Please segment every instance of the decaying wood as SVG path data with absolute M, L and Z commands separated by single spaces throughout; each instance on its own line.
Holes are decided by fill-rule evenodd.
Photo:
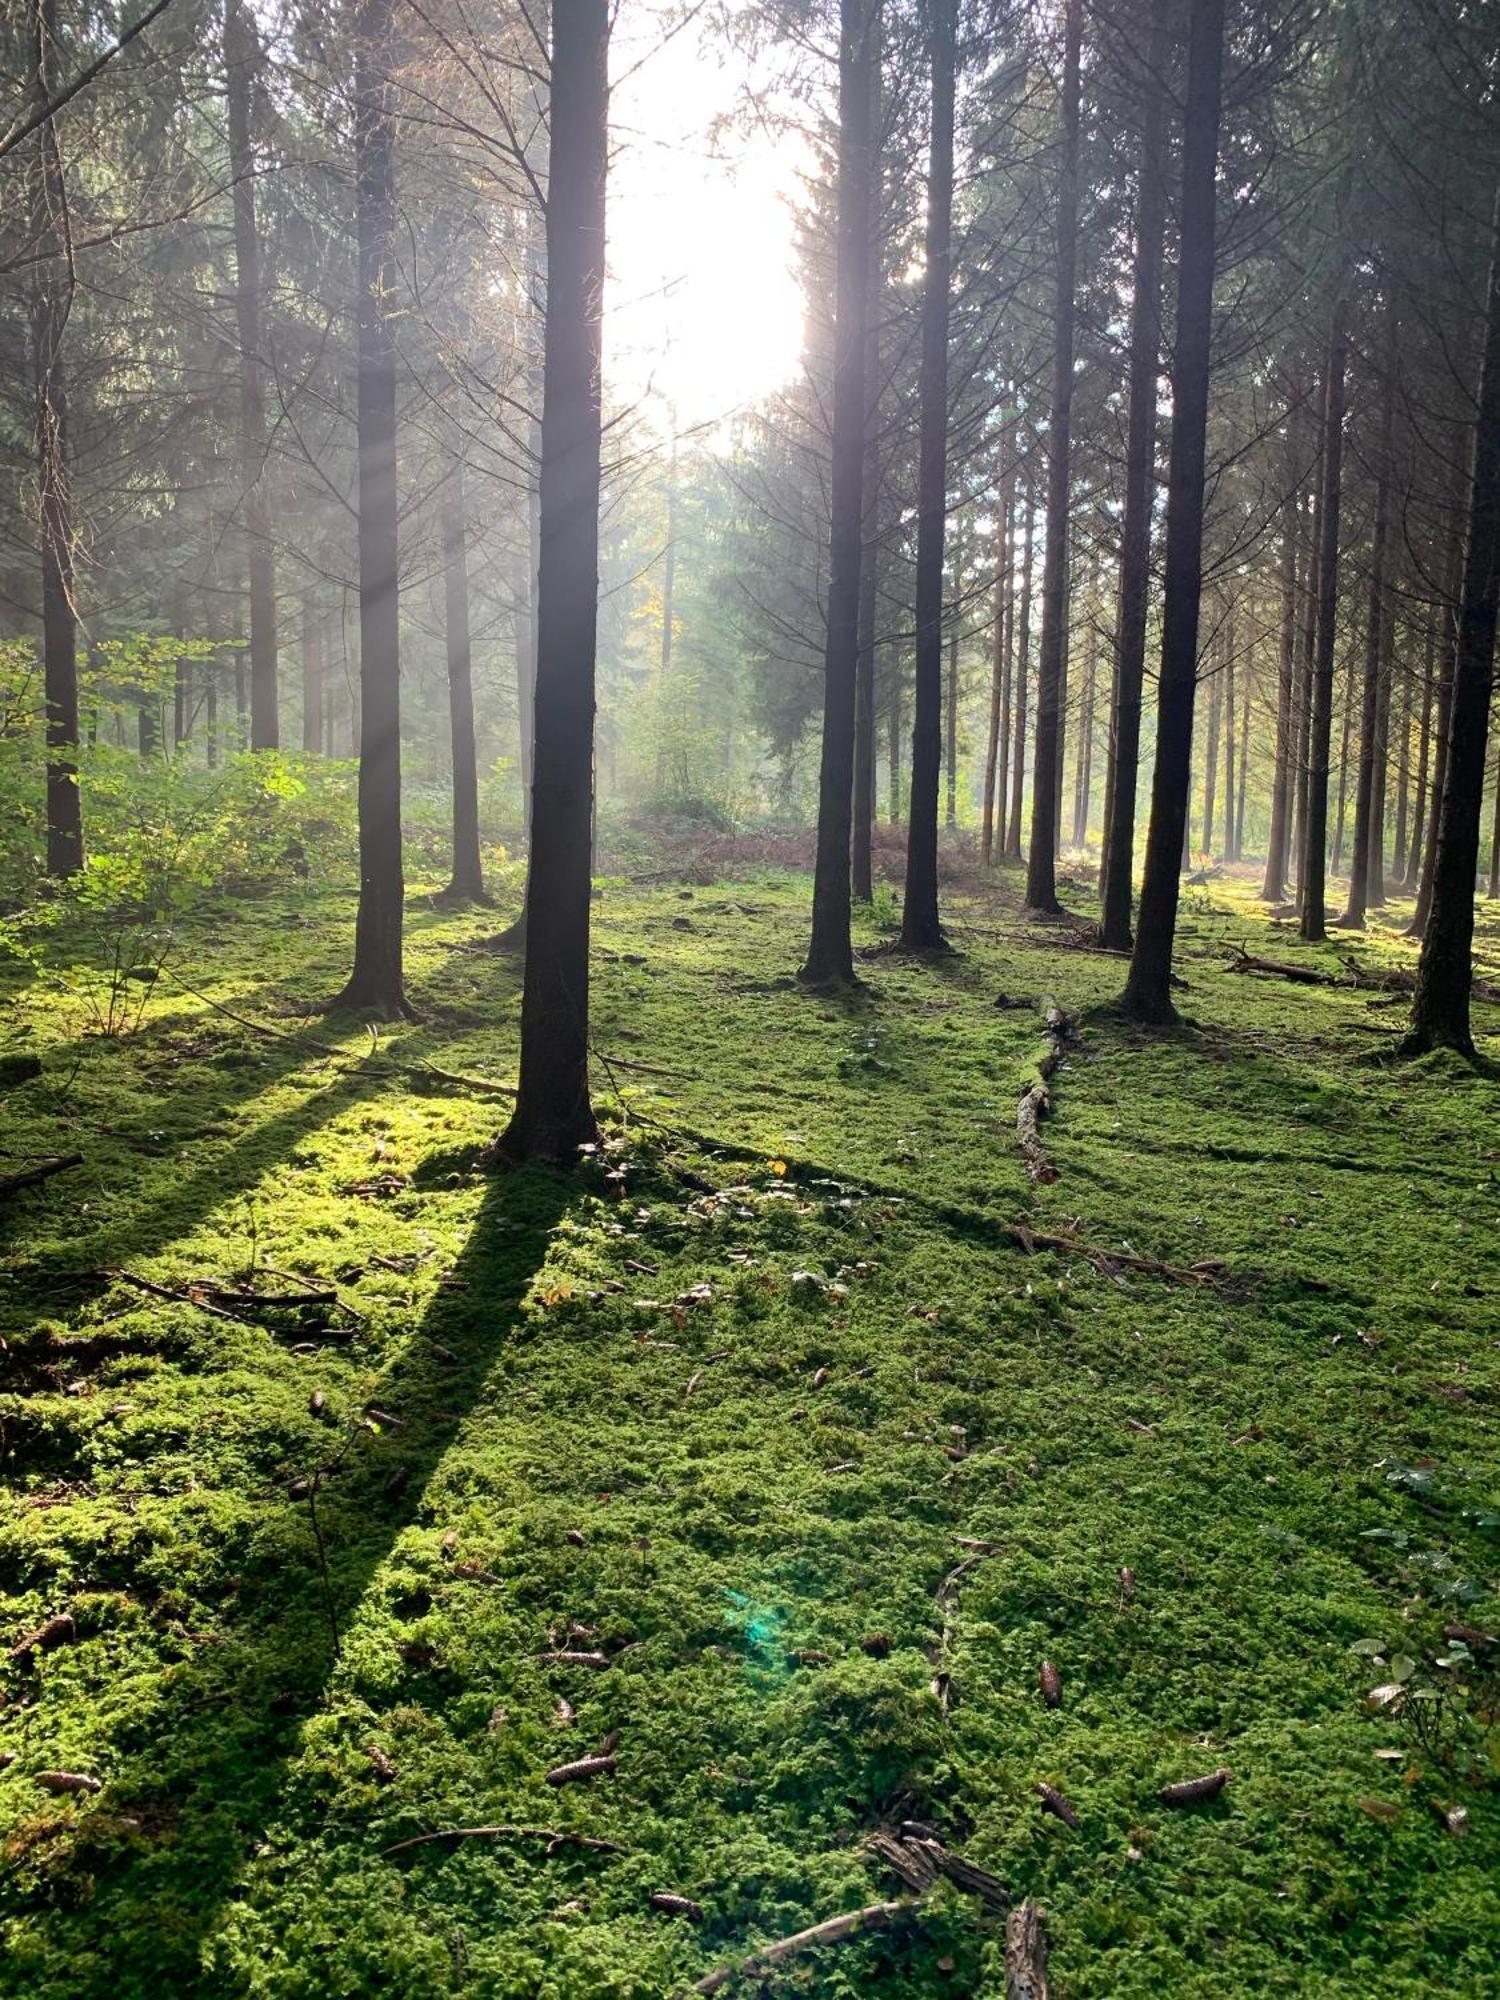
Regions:
M 70 1614 L 62 1613 L 50 1618 L 15 1644 L 9 1651 L 9 1659 L 14 1662 L 28 1659 L 34 1652 L 48 1650 L 56 1646 L 74 1641 L 77 1636 L 75 1621 Z
M 1010 1898 L 1004 1884 L 994 1875 L 966 1858 L 938 1844 L 932 1857 L 939 1872 L 964 1892 L 977 1896 L 995 1909 L 1009 1908 Z
M 398 1774 L 397 1767 L 389 1756 L 379 1745 L 372 1742 L 365 1746 L 365 1754 L 381 1782 L 391 1782 Z
M 916 1822 L 903 1822 L 899 1837 L 881 1829 L 867 1840 L 867 1852 L 887 1866 L 920 1895 L 942 1874 L 964 1892 L 978 1897 L 993 1908 L 1006 1909 L 1011 1903 L 1006 1887 L 994 1874 L 948 1848 L 932 1828 Z
M 550 1785 L 558 1787 L 571 1783 L 590 1780 L 598 1776 L 613 1773 L 618 1760 L 614 1754 L 604 1754 L 582 1758 L 559 1766 L 546 1773 L 545 1781 Z
M 1062 1683 L 1059 1671 L 1051 1659 L 1044 1659 L 1040 1664 L 1038 1675 L 1039 1686 L 1045 1705 L 1050 1708 L 1057 1708 L 1062 1702 Z
M 93 1775 L 59 1770 L 43 1770 L 34 1774 L 34 1783 L 54 1793 L 61 1794 L 96 1794 L 103 1789 L 102 1781 Z
M 1051 1991 L 1046 1969 L 1047 1947 L 1041 1912 L 1034 1900 L 1028 1898 L 1008 1917 L 1006 1937 L 1006 2000 L 1050 2000 Z
M 1415 988 L 1415 972 L 1401 967 L 1371 968 L 1347 957 L 1342 960 L 1343 975 L 1317 967 L 1255 956 L 1240 946 L 1229 963 L 1228 970 L 1235 973 L 1278 978 L 1297 984 L 1342 987 L 1409 995 Z M 1474 998 L 1489 1001 L 1500 1001 L 1500 986 L 1477 976 L 1472 980 L 1471 991 Z
M 729 1986 L 737 1978 L 759 1978 L 798 1953 L 822 1944 L 841 1942 L 868 1930 L 888 1927 L 912 1909 L 914 1904 L 905 1899 L 869 1905 L 827 1920 L 761 1948 L 736 1965 L 720 1967 L 697 1982 L 689 1991 L 696 1994 L 714 1995 Z
M 1163 1786 L 1157 1795 L 1163 1804 L 1176 1807 L 1189 1806 L 1210 1801 L 1219 1795 L 1231 1776 L 1229 1769 L 1222 1767 L 1204 1776 Z
M 914 1891 L 922 1894 L 937 1878 L 937 1868 L 925 1842 L 904 1840 L 881 1829 L 870 1836 L 866 1844 L 869 1852 L 893 1871 Z
M 575 1832 L 530 1825 L 495 1824 L 444 1829 L 409 1837 L 381 1849 L 381 1858 L 389 1858 L 406 1851 L 429 1845 L 453 1844 L 473 1839 L 495 1838 L 536 1839 L 546 1842 L 548 1855 L 561 1847 L 574 1846 L 591 1851 L 621 1853 L 628 1851 L 617 1843 Z
M 74 1153 L 69 1155 L 52 1157 L 41 1160 L 28 1167 L 0 1176 L 0 1198 L 18 1190 L 44 1181 L 55 1175 L 84 1163 L 84 1154 Z
M 1060 1820 L 1072 1830 L 1080 1830 L 1082 1821 L 1067 1799 L 1056 1788 L 1045 1782 L 1039 1782 L 1037 1788 L 1042 1808 Z
M 694 1922 L 701 1921 L 703 1915 L 702 1906 L 692 1899 L 672 1892 L 659 1892 L 651 1895 L 649 1901 L 652 1908 L 666 1914 L 683 1916 Z
M 1073 1034 L 1073 1024 L 1066 1012 L 1049 997 L 1043 997 L 1043 1009 L 1046 1050 L 1037 1063 L 1038 1078 L 1022 1095 L 1018 1106 L 1016 1127 L 1018 1143 L 1032 1181 L 1047 1186 L 1059 1178 L 1057 1169 L 1048 1159 L 1040 1138 L 1040 1126 L 1051 1110 L 1048 1081 L 1061 1063 Z
M 568 1665 L 600 1670 L 607 1668 L 610 1664 L 609 1656 L 599 1651 L 559 1649 L 544 1652 L 538 1655 L 540 1663 L 550 1665 Z

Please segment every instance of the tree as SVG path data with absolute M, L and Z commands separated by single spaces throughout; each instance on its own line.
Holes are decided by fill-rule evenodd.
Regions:
M 1500 585 L 1500 198 L 1497 194 L 1487 297 L 1484 344 L 1470 463 L 1468 523 L 1456 645 L 1447 759 L 1440 805 L 1432 893 L 1417 974 L 1411 1028 L 1402 1048 L 1410 1055 L 1445 1045 L 1472 1057 L 1474 1050 L 1470 1014 L 1475 888 Z
M 1060 105 L 1061 139 L 1056 196 L 1056 297 L 1054 323 L 1053 380 L 1048 439 L 1048 467 L 1035 740 L 1035 759 L 1026 898 L 1028 907 L 1039 914 L 1059 914 L 1056 886 L 1057 825 L 1060 796 L 1061 702 L 1067 632 L 1070 452 L 1074 370 L 1075 293 L 1077 254 L 1082 0 L 1065 0 L 1063 73 Z
M 79 710 L 72 501 L 69 480 L 64 338 L 73 299 L 73 259 L 63 165 L 55 117 L 36 123 L 36 147 L 31 176 L 31 232 L 34 256 L 31 307 L 36 467 L 38 476 L 43 666 L 46 719 L 46 812 L 47 872 L 58 879 L 72 876 L 84 866 L 84 839 L 78 773 Z M 54 95 L 57 40 L 57 0 L 29 0 L 30 78 L 34 108 L 44 112 Z
M 851 853 L 861 570 L 864 535 L 868 273 L 874 163 L 871 126 L 871 69 L 875 19 L 870 0 L 841 0 L 839 23 L 838 161 L 831 487 L 822 741 L 811 938 L 800 978 L 812 985 L 852 984 L 854 977 L 851 932 Z
M 261 248 L 257 222 L 257 155 L 252 139 L 251 101 L 261 62 L 257 33 L 243 0 L 227 0 L 224 23 L 224 58 L 235 255 L 235 303 L 240 358 L 242 501 L 250 612 L 250 744 L 253 749 L 274 749 L 279 746 L 277 602 L 266 493 L 268 449 L 262 374 Z
M 1339 295 L 1333 307 L 1324 371 L 1321 467 L 1317 514 L 1316 635 L 1313 659 L 1307 764 L 1307 799 L 1303 818 L 1300 935 L 1311 942 L 1325 938 L 1328 808 L 1335 645 L 1338 604 L 1343 431 L 1348 334 L 1345 299 Z
M 396 426 L 396 357 L 392 239 L 395 217 L 391 56 L 392 0 L 361 0 L 355 19 L 354 84 L 355 207 L 358 250 L 358 532 L 361 722 L 358 792 L 360 879 L 353 970 L 335 1004 L 394 1020 L 411 1015 L 404 991 L 400 741 L 400 664 Z
M 1224 0 L 1191 0 L 1182 168 L 1176 326 L 1157 739 L 1144 877 L 1130 969 L 1121 1004 L 1128 1016 L 1150 1024 L 1168 1024 L 1177 1019 L 1170 989 L 1181 858 L 1188 818 L 1202 572 L 1205 459 L 1215 266 L 1215 196 L 1221 85 Z
M 921 324 L 915 628 L 915 674 L 908 842 L 901 943 L 908 950 L 931 951 L 946 948 L 938 908 L 937 858 L 942 739 L 943 659 L 943 572 L 947 506 L 948 356 L 952 237 L 956 0 L 929 0 L 928 28 L 931 75 L 931 120 Z
M 609 0 L 552 0 L 550 155 L 546 208 L 547 283 L 544 331 L 534 768 L 519 1083 L 515 1110 L 497 1146 L 508 1160 L 569 1163 L 599 1136 L 589 1094 L 589 948 L 601 441 L 601 336 L 605 255 L 605 192 L 608 144 Z M 847 846 L 843 863 L 844 894 L 848 893 Z
M 440 525 L 444 582 L 444 630 L 449 700 L 452 773 L 452 873 L 443 898 L 450 903 L 490 903 L 485 890 L 480 845 L 468 571 L 468 524 L 462 456 L 455 457 L 449 490 L 442 503 Z

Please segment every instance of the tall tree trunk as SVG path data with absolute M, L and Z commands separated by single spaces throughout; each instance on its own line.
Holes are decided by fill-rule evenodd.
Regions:
M 1387 304 L 1388 327 L 1380 425 L 1363 679 L 1361 693 L 1360 746 L 1348 904 L 1338 922 L 1340 928 L 1364 930 L 1373 877 L 1379 873 L 1383 823 L 1383 786 L 1378 782 L 1381 759 L 1381 683 L 1386 664 L 1385 630 L 1388 616 L 1386 577 L 1389 544 L 1391 452 L 1394 426 L 1396 356 L 1394 306 Z
M 1029 909 L 1045 915 L 1060 912 L 1056 886 L 1056 853 L 1060 784 L 1061 710 L 1064 654 L 1067 642 L 1069 506 L 1078 208 L 1082 0 L 1065 0 L 1063 68 L 1060 107 L 1060 150 L 1056 197 L 1056 267 L 1052 391 L 1048 446 L 1048 483 L 1043 570 L 1035 756 L 1026 898 Z
M 675 586 L 677 518 L 677 440 L 674 414 L 666 481 L 666 519 L 657 692 L 657 747 L 655 788 L 658 798 L 666 796 L 671 788 L 668 754 L 672 732 L 668 722 L 672 714 L 672 662 L 675 632 Z
M 43 675 L 46 722 L 46 854 L 48 875 L 60 879 L 72 876 L 84 866 L 84 840 L 78 770 L 79 706 L 73 552 L 74 526 L 69 482 L 64 338 L 74 290 L 66 189 L 56 121 L 50 118 L 38 127 L 30 178 L 30 225 L 35 259 L 30 302 L 41 579 Z M 57 0 L 29 0 L 30 88 L 35 108 L 46 107 L 56 88 Z
M 854 983 L 851 906 L 852 819 L 864 485 L 870 185 L 875 169 L 871 113 L 870 69 L 873 41 L 872 0 L 840 0 L 838 200 L 829 575 L 824 668 L 824 700 L 811 938 L 800 978 L 817 986 Z
M 1470 499 L 1449 728 L 1449 745 L 1441 799 L 1431 901 L 1417 973 L 1411 1028 L 1403 1048 L 1408 1054 L 1446 1045 L 1471 1056 L 1474 1051 L 1470 1014 L 1474 904 L 1500 586 L 1500 199 L 1497 195 L 1488 286 L 1484 346 L 1470 468 Z
M 906 949 L 935 950 L 945 945 L 939 917 L 937 871 L 939 787 L 941 760 L 943 570 L 946 517 L 949 330 L 954 121 L 956 0 L 930 0 L 931 123 L 919 373 L 919 445 L 915 603 L 915 655 L 910 808 L 901 942 Z
M 1007 767 L 1010 687 L 1012 594 L 1011 543 L 1014 516 L 1013 419 L 1007 418 L 1001 438 L 994 611 L 992 632 L 991 695 L 987 732 L 982 813 L 981 860 L 987 866 L 993 862 L 997 793 L 1003 806 L 1004 777 Z
M 1325 368 L 1322 465 L 1318 508 L 1317 627 L 1309 730 L 1307 803 L 1303 831 L 1302 901 L 1300 935 L 1313 942 L 1326 937 L 1326 897 L 1328 806 L 1334 666 L 1339 577 L 1339 550 L 1345 374 L 1348 338 L 1343 297 L 1334 304 Z
M 1411 803 L 1411 730 L 1413 715 L 1413 687 L 1409 665 L 1403 662 L 1400 673 L 1396 755 L 1397 760 L 1394 842 L 1391 876 L 1398 889 L 1405 879 Z M 1391 642 L 1394 652 L 1394 629 Z M 1392 671 L 1394 676 L 1395 666 L 1393 658 Z
M 1089 815 L 1096 714 L 1098 646 L 1094 599 L 1092 593 L 1085 607 L 1084 677 L 1081 698 L 1075 773 L 1073 827 L 1073 845 L 1080 848 L 1086 844 Z
M 1299 640 L 1299 659 L 1296 680 L 1296 753 L 1294 767 L 1294 818 L 1291 849 L 1295 868 L 1295 897 L 1299 911 L 1302 902 L 1305 866 L 1305 838 L 1310 776 L 1311 721 L 1317 625 L 1317 502 L 1315 494 L 1308 503 L 1303 555 L 1302 619 Z
M 392 90 L 387 70 L 392 42 L 392 0 L 361 0 L 355 18 L 355 198 L 357 246 L 357 355 L 358 524 L 361 725 L 358 788 L 360 878 L 353 969 L 336 1005 L 361 1009 L 387 1021 L 409 1016 L 403 980 L 403 882 L 401 828 L 398 537 L 393 229 L 395 221 Z M 252 652 L 255 612 L 252 589 Z
M 1130 950 L 1141 714 L 1150 586 L 1151 523 L 1157 444 L 1157 393 L 1160 350 L 1161 274 L 1167 187 L 1164 156 L 1167 11 L 1165 0 L 1153 0 L 1147 73 L 1143 79 L 1135 219 L 1124 503 L 1121 522 L 1108 818 L 1104 836 L 1101 942 L 1112 951 Z
M 1215 189 L 1219 122 L 1224 0 L 1191 0 L 1183 160 L 1176 338 L 1174 347 L 1172 436 L 1169 469 L 1162 642 L 1156 754 L 1141 903 L 1129 974 L 1121 1004 L 1132 1017 L 1152 1024 L 1176 1019 L 1170 992 L 1172 950 L 1180 886 L 1180 860 L 1188 817 L 1202 563 L 1205 455 L 1215 264 Z
M 946 708 L 944 738 L 946 785 L 945 821 L 950 830 L 957 827 L 957 743 L 959 696 L 959 634 L 957 620 L 957 605 L 961 600 L 961 583 L 955 573 L 954 584 L 955 607 L 948 635 L 948 662 L 946 686 Z
M 302 593 L 302 747 L 305 753 L 316 754 L 321 750 L 325 676 L 323 652 L 323 627 L 313 591 L 309 588 Z
M 1243 862 L 1248 771 L 1250 752 L 1252 698 L 1255 691 L 1255 683 L 1250 663 L 1247 659 L 1243 682 L 1243 691 L 1241 701 L 1241 728 L 1238 785 L 1235 813 L 1233 847 L 1230 859 L 1236 863 Z
M 1234 828 L 1237 799 L 1235 758 L 1236 748 L 1236 638 L 1234 608 L 1230 605 L 1225 640 L 1224 698 L 1225 798 L 1223 857 L 1226 863 L 1234 863 Z
M 1201 850 L 1207 860 L 1212 861 L 1214 842 L 1214 824 L 1219 756 L 1220 727 L 1223 691 L 1222 641 L 1215 650 L 1221 655 L 1218 663 L 1209 670 L 1209 719 L 1203 805 L 1203 831 Z
M 452 876 L 443 895 L 449 902 L 486 904 L 479 836 L 478 793 L 467 560 L 468 529 L 463 460 L 456 456 L 440 520 L 444 572 L 445 645 L 449 699 L 452 776 Z
M 1346 662 L 1343 678 L 1345 683 L 1341 705 L 1342 711 L 1341 742 L 1334 830 L 1331 859 L 1331 868 L 1335 874 L 1341 869 L 1346 815 L 1347 782 L 1352 734 L 1354 701 L 1352 664 Z
M 902 779 L 904 768 L 902 733 L 902 697 L 899 648 L 892 646 L 890 650 L 890 680 L 888 700 L 888 821 L 893 826 L 899 826 L 902 819 Z
M 873 898 L 873 828 L 875 806 L 877 697 L 876 664 L 881 556 L 884 520 L 883 467 L 879 436 L 880 402 L 880 324 L 884 279 L 878 154 L 882 119 L 881 38 L 881 0 L 867 0 L 871 13 L 868 71 L 870 168 L 865 177 L 866 285 L 866 361 L 861 510 L 863 547 L 857 629 L 854 766 L 852 803 L 851 888 L 855 899 L 868 904 Z
M 1261 892 L 1262 900 L 1278 905 L 1285 897 L 1289 812 L 1293 757 L 1293 698 L 1296 651 L 1297 582 L 1295 496 L 1290 490 L 1283 503 L 1280 567 L 1280 605 L 1276 725 L 1267 857 Z
M 1455 536 L 1449 560 L 1438 647 L 1438 677 L 1426 819 L 1415 910 L 1406 934 L 1419 939 L 1424 935 L 1431 903 L 1440 823 L 1440 807 L 1445 785 L 1451 735 L 1451 721 L 1457 657 L 1463 553 L 1463 543 Z
M 1500 896 L 1500 755 L 1496 757 L 1495 789 L 1492 814 L 1491 844 L 1487 893 L 1488 898 L 1493 900 Z
M 1021 838 L 1023 820 L 1032 593 L 1034 542 L 1034 494 L 1028 469 L 1021 496 L 1023 515 L 1023 545 L 1017 645 L 1014 679 L 1015 713 L 1012 750 L 1011 795 L 1005 847 L 1005 858 L 1019 862 L 1022 853 Z
M 224 49 L 236 272 L 235 302 L 240 355 L 242 501 L 250 603 L 250 748 L 275 750 L 279 743 L 277 667 L 277 609 L 266 491 L 267 438 L 261 370 L 261 279 L 255 179 L 256 161 L 251 135 L 251 95 L 262 60 L 258 37 L 244 0 L 225 0 Z
M 605 189 L 608 147 L 609 0 L 552 0 L 551 145 L 546 216 L 547 262 L 541 471 L 535 762 L 518 1096 L 498 1149 L 506 1158 L 571 1163 L 598 1134 L 589 1094 L 589 957 L 592 764 L 595 705 L 601 433 L 601 337 L 605 259 Z

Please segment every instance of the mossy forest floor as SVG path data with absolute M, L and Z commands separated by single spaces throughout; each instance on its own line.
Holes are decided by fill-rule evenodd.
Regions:
M 389 1032 L 289 1017 L 284 1003 L 334 991 L 350 944 L 352 903 L 329 897 L 212 906 L 177 932 L 136 1027 L 98 1033 L 109 941 L 62 937 L 8 995 L 2 1048 L 43 1062 L 3 1097 L 5 1161 L 80 1149 L 87 1164 L 4 1202 L 1 1585 L 7 1646 L 63 1614 L 72 1632 L 3 1666 L 0 1992 L 19 1995 L 669 1996 L 774 1937 L 901 1891 L 865 1851 L 872 1831 L 914 1817 L 1045 1909 L 1061 1995 L 1492 1995 L 1500 1990 L 1500 1775 L 1450 1730 L 1433 1753 L 1371 1688 L 1444 1685 L 1444 1622 L 1496 1630 L 1500 1511 L 1500 1087 L 1450 1059 L 1383 1068 L 1404 1016 L 1380 994 L 1234 975 L 1231 946 L 1322 965 L 1412 963 L 1394 929 L 1313 952 L 1267 922 L 1244 883 L 1186 892 L 1181 1031 L 1145 1038 L 1107 1013 L 1121 965 L 1019 920 L 1014 879 L 950 894 L 951 960 L 867 959 L 858 1002 L 810 998 L 791 985 L 809 909 L 805 878 L 761 873 L 709 884 L 606 882 L 596 907 L 598 1094 L 610 1145 L 575 1177 L 474 1171 L 505 1101 L 442 1076 L 512 1078 L 520 985 L 514 963 L 476 947 L 498 919 L 411 903 L 410 982 L 422 1022 Z M 772 1990 L 827 1996 L 1001 1996 L 1004 1922 L 944 1884 L 897 1925 L 788 1960 Z M 1059 1178 L 1032 1187 L 1015 1144 L 1015 1108 L 1040 1052 L 1042 994 L 1082 1018 L 1044 1135 Z M 998 1225 L 1016 1221 L 1181 1266 L 1219 1259 L 1222 1283 L 1189 1283 L 1019 1247 Z M 409 1835 L 476 1826 L 580 1832 L 615 1849 L 502 1833 L 382 1855 Z M 1234 1775 L 1212 1804 L 1173 1811 L 1157 1789 L 1223 1765 Z M 609 1744 L 615 1773 L 554 1787 L 545 1774 Z M 1076 1831 L 1039 1807 L 1044 1781 L 1076 1809 Z M 102 1788 L 57 1795 L 36 1774 L 61 1770 Z M 652 1908 L 663 1891 L 701 1904 L 699 1920 Z M 1479 1008 L 1484 1045 L 1500 1056 L 1500 1008 Z M 1044 1657 L 1061 1673 L 1059 1707 L 1037 1691 Z

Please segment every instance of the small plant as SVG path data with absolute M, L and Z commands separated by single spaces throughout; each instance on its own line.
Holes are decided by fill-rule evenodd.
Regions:
M 1379 1639 L 1359 1640 L 1351 1650 L 1383 1671 L 1384 1678 L 1365 1697 L 1373 1710 L 1401 1726 L 1413 1748 L 1431 1767 L 1453 1782 L 1481 1784 L 1500 1776 L 1500 1667 L 1486 1642 L 1488 1636 L 1475 1630 L 1467 1640 L 1450 1629 L 1442 1644 L 1424 1655 L 1396 1650 L 1387 1652 Z

